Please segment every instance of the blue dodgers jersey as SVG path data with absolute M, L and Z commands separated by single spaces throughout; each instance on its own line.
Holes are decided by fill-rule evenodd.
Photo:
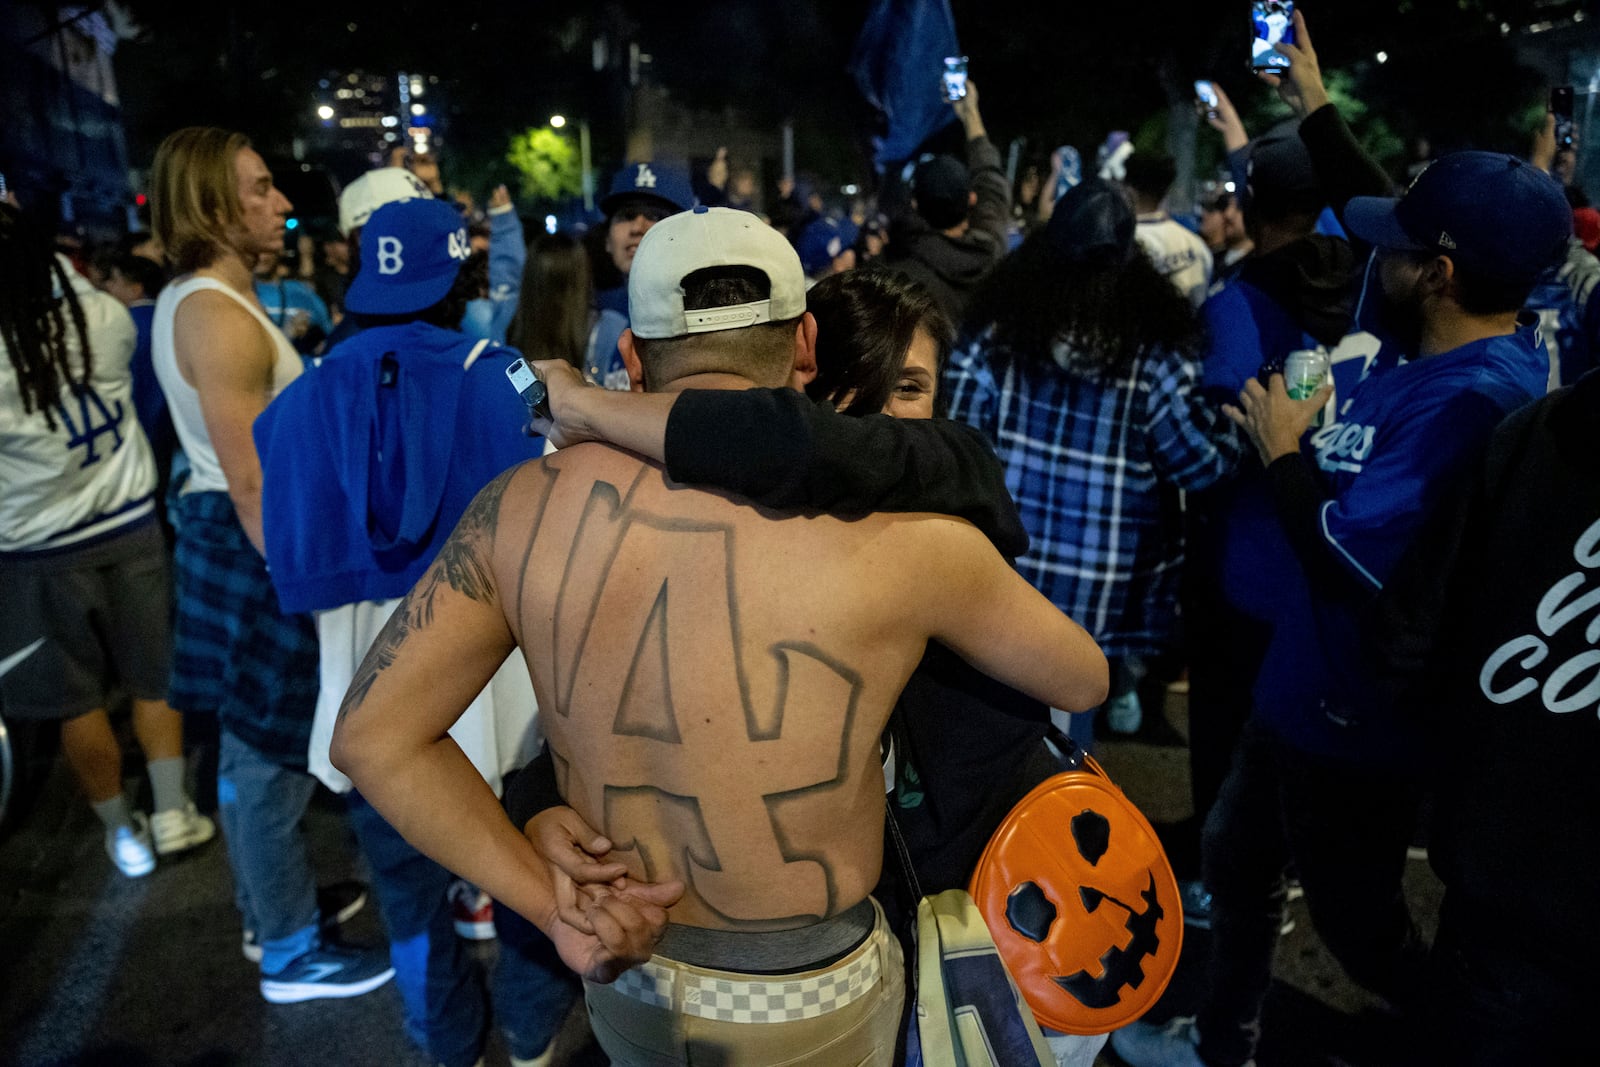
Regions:
M 1472 462 L 1503 417 L 1543 393 L 1549 361 L 1534 324 L 1507 336 L 1492 338 L 1410 363 L 1375 368 L 1333 421 L 1310 435 L 1304 447 L 1320 471 L 1329 494 L 1320 514 L 1321 533 L 1333 555 L 1375 594 L 1393 572 L 1432 507 L 1464 465 Z M 1415 754 L 1409 721 L 1380 707 L 1363 632 L 1365 602 L 1311 597 L 1280 615 L 1255 691 L 1257 713 L 1279 736 L 1306 750 L 1375 766 L 1408 762 Z
M 1216 558 L 1190 557 L 1195 565 L 1215 568 L 1229 605 L 1263 622 L 1272 622 L 1283 604 L 1302 604 L 1309 596 L 1301 569 L 1285 534 L 1265 478 L 1252 450 L 1238 478 L 1190 497 L 1190 505 L 1205 511 Z M 1247 281 L 1241 280 L 1212 296 L 1202 309 L 1210 341 L 1203 360 L 1202 392 L 1211 402 L 1236 404 L 1246 381 L 1256 375 L 1265 362 L 1282 362 L 1293 350 L 1317 348 L 1317 341 L 1301 330 L 1288 312 Z M 1347 407 L 1357 387 L 1377 364 L 1379 340 L 1368 332 L 1348 333 L 1329 355 L 1335 390 L 1328 413 Z
M 1375 589 L 1380 588 L 1406 548 L 1437 493 L 1466 456 L 1480 452 L 1490 431 L 1505 415 L 1544 393 L 1550 361 L 1535 325 L 1527 325 L 1512 335 L 1481 340 L 1433 357 L 1374 370 L 1336 418 L 1309 436 L 1309 449 L 1333 497 L 1322 506 L 1322 534 L 1341 561 Z

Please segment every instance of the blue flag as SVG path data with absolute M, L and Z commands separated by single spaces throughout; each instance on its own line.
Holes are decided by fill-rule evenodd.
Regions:
M 885 135 L 875 140 L 875 164 L 881 172 L 890 163 L 909 159 L 926 139 L 956 119 L 950 106 L 942 100 L 940 90 L 944 57 L 961 55 L 948 0 L 875 0 L 856 42 L 849 69 L 867 100 L 883 114 L 887 127 Z

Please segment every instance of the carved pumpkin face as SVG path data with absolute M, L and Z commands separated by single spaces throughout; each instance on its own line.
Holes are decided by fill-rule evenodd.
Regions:
M 986 919 L 999 952 L 1040 1023 L 1066 1033 L 1102 1034 L 1139 1017 L 1161 994 L 1176 967 L 1182 939 L 1182 915 L 1176 882 L 1157 838 L 1139 812 L 1108 781 L 1089 772 L 1074 772 L 1049 779 L 1023 799 L 993 837 L 974 875 L 970 892 Z

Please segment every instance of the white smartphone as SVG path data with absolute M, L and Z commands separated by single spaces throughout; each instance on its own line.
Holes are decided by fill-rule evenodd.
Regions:
M 506 373 L 509 380 L 529 408 L 530 415 L 545 419 L 550 417 L 547 386 L 531 371 L 524 359 L 519 358 L 507 367 Z

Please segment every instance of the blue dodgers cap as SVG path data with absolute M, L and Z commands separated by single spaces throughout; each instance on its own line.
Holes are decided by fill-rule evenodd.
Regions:
M 1347 203 L 1344 222 L 1351 234 L 1380 248 L 1443 254 L 1479 274 L 1507 282 L 1531 281 L 1562 256 L 1573 229 L 1571 210 L 1559 184 L 1544 172 L 1515 156 L 1481 151 L 1464 151 L 1444 156 L 1424 169 L 1401 198 L 1357 197 Z
M 389 203 L 372 212 L 361 235 L 361 268 L 346 294 L 346 309 L 359 314 L 395 315 L 423 311 L 442 300 L 452 287 L 461 265 L 472 253 L 463 217 L 454 205 L 440 200 L 417 199 Z
M 606 195 L 599 204 L 601 210 L 608 218 L 627 199 L 642 199 L 661 202 L 675 212 L 687 210 L 696 203 L 687 167 L 678 163 L 667 161 L 647 161 L 624 165 L 614 176 Z
M 796 246 L 806 276 L 815 275 L 829 268 L 835 259 L 845 251 L 853 248 L 859 235 L 858 228 L 848 219 L 837 219 L 821 217 L 812 221 L 802 232 Z

